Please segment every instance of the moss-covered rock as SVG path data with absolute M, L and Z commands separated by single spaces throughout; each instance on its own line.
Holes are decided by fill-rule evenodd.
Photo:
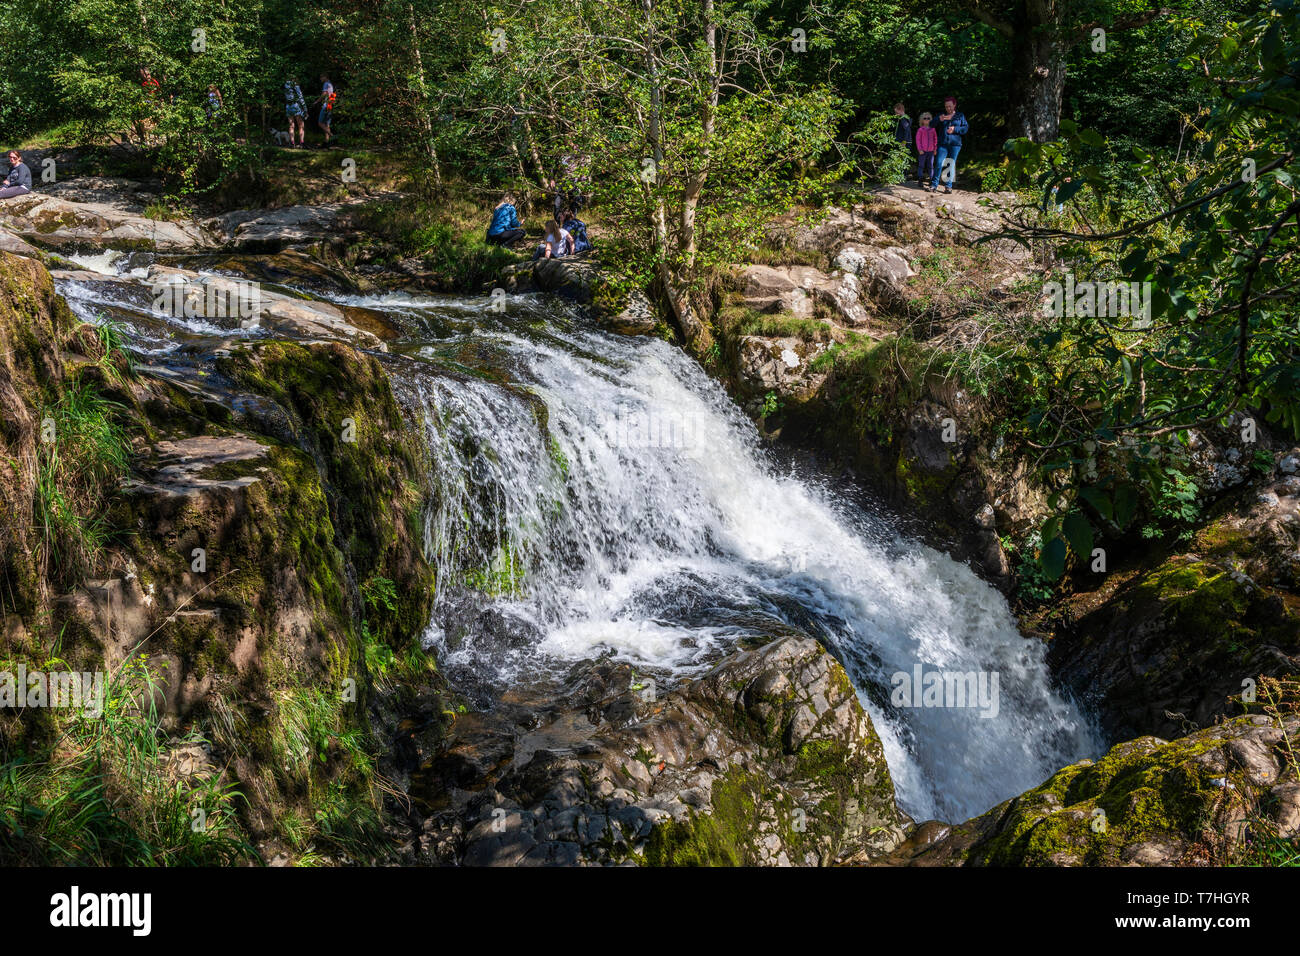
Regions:
M 1062 769 L 1042 785 L 926 842 L 910 840 L 882 862 L 891 864 L 991 866 L 1144 865 L 1218 865 L 1240 861 L 1259 841 L 1296 838 L 1300 820 L 1296 798 L 1300 780 L 1288 743 L 1300 736 L 1300 717 L 1244 716 L 1173 741 L 1146 736 L 1117 746 L 1096 762 L 1084 761 Z
M 1104 731 L 1114 740 L 1150 733 L 1170 737 L 1238 713 L 1241 692 L 1260 674 L 1276 676 L 1300 671 L 1300 618 L 1282 594 L 1259 585 L 1243 573 L 1191 554 L 1182 554 L 1130 577 L 1077 619 L 1062 624 L 1049 649 L 1049 662 L 1057 674 L 1095 712 Z
M 117 674 L 145 667 L 165 732 L 180 740 L 193 733 L 205 740 L 211 767 L 192 798 L 212 787 L 234 791 L 240 831 L 266 860 L 307 852 L 365 857 L 385 852 L 374 760 L 383 747 L 373 737 L 370 709 L 386 734 L 406 705 L 383 706 L 393 674 L 402 672 L 419 704 L 440 713 L 441 686 L 432 662 L 417 646 L 432 603 L 432 571 L 423 557 L 421 512 L 428 483 L 424 461 L 378 361 L 345 343 L 268 341 L 195 364 L 189 377 L 152 369 L 132 378 L 103 347 L 102 336 L 78 326 L 38 262 L 6 258 L 0 279 L 0 400 L 4 405 L 3 505 L 15 520 L 3 522 L 4 654 L 10 662 L 60 659 L 77 668 Z M 112 427 L 129 450 L 120 487 L 105 486 L 85 519 L 105 529 L 71 590 L 46 560 L 32 531 L 41 412 L 78 389 L 111 403 Z M 40 715 L 25 715 L 0 726 L 0 761 L 41 762 Z

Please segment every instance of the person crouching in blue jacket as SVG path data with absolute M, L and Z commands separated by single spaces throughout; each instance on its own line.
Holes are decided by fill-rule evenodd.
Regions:
M 522 223 L 518 216 L 514 196 L 507 194 L 493 210 L 491 222 L 487 230 L 486 239 L 489 244 L 508 246 L 518 242 L 525 234 Z
M 955 182 L 957 157 L 963 144 L 962 137 L 969 132 L 969 124 L 963 113 L 957 110 L 957 102 L 955 97 L 945 97 L 943 113 L 934 118 L 933 125 L 936 129 L 938 138 L 937 149 L 931 183 L 931 190 L 937 189 L 942 177 L 944 181 L 944 193 L 950 193 Z

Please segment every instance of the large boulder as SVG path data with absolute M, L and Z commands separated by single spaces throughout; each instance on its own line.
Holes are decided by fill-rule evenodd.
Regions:
M 585 254 L 579 257 L 541 258 L 509 265 L 503 271 L 498 285 L 508 293 L 548 292 L 582 303 L 591 302 L 593 285 L 599 265 Z M 494 287 L 490 285 L 485 291 L 491 292 Z
M 881 744 L 842 668 L 823 648 L 808 638 L 785 637 L 753 650 L 737 652 L 702 677 L 667 691 L 623 665 L 606 662 L 577 667 L 559 700 L 528 711 L 459 720 L 445 749 L 427 762 L 425 799 L 452 803 L 429 818 L 412 849 L 422 858 L 473 865 L 536 865 L 632 863 L 659 865 L 813 865 L 873 857 L 899 844 L 907 818 L 897 810 Z
M 779 266 L 751 265 L 743 268 L 736 277 L 735 283 L 747 308 L 759 313 L 789 313 L 798 317 L 813 316 L 819 304 L 841 324 L 861 329 L 870 323 L 870 315 L 862 301 L 862 287 L 856 275 L 842 271 L 830 275 L 810 266 Z
M 239 210 L 206 220 L 202 225 L 220 245 L 244 251 L 275 252 L 291 245 L 327 239 L 339 233 L 344 227 L 346 214 L 354 208 L 355 203 L 335 202 L 292 206 L 270 209 Z
M 176 222 L 146 218 L 141 210 L 118 204 L 71 202 L 37 191 L 0 202 L 0 225 L 35 244 L 56 249 L 74 249 L 86 247 L 167 252 L 188 251 L 213 245 L 215 238 L 203 228 L 191 222 Z
M 1229 560 L 1208 556 L 1214 547 L 1241 547 L 1232 526 L 1220 522 L 1201 534 L 1205 555 L 1184 553 L 1134 575 L 1126 575 L 1070 602 L 1083 613 L 1059 626 L 1048 655 L 1054 672 L 1094 710 L 1104 731 L 1113 739 L 1145 733 L 1169 736 L 1191 727 L 1204 726 L 1233 711 L 1229 698 L 1248 690 L 1257 676 L 1300 673 L 1300 617 L 1292 610 L 1289 594 L 1264 587 Z
M 814 394 L 824 383 L 829 372 L 824 368 L 814 368 L 813 362 L 829 348 L 829 342 L 808 341 L 797 337 L 774 338 L 765 336 L 745 335 L 737 343 L 737 373 L 744 382 L 745 394 L 762 395 L 770 391 L 784 399 L 802 399 Z

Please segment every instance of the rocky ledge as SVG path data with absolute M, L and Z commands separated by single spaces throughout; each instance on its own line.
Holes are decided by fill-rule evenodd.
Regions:
M 601 864 L 706 865 L 814 865 L 874 858 L 899 844 L 909 820 L 898 811 L 880 741 L 840 665 L 813 640 L 789 637 L 731 655 L 704 676 L 657 694 L 653 680 L 611 660 L 577 666 L 562 686 L 509 695 L 496 712 L 459 718 L 446 740 L 410 750 L 411 790 L 422 810 L 408 850 L 416 859 L 477 865 Z

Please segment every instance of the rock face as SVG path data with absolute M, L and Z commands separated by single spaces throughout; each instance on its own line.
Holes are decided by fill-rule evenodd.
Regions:
M 3 410 L 0 438 L 0 583 L 6 596 L 4 630 L 10 660 L 47 660 L 57 638 L 60 656 L 76 669 L 121 674 L 129 661 L 139 661 L 156 679 L 155 701 L 177 743 L 191 730 L 208 739 L 197 787 L 237 787 L 239 832 L 267 860 L 282 850 L 301 853 L 305 831 L 319 836 L 375 803 L 369 758 L 338 744 L 368 734 L 366 648 L 407 648 L 429 619 L 433 579 L 418 536 L 425 481 L 422 456 L 377 359 L 341 342 L 271 340 L 240 344 L 221 356 L 192 346 L 172 354 L 167 367 L 110 368 L 97 335 L 78 325 L 39 262 L 0 254 L 0 406 Z M 54 421 L 67 394 L 105 398 L 130 450 L 120 486 L 83 505 L 103 517 L 112 535 L 85 556 L 88 571 L 66 589 L 57 563 L 38 560 L 42 522 L 35 519 L 41 501 L 35 481 L 51 453 L 39 444 L 43 416 Z M 0 750 L 11 756 L 40 745 L 48 712 L 13 715 L 0 712 Z M 369 600 L 376 582 L 387 582 L 383 602 Z M 59 485 L 68 496 L 95 491 Z M 56 429 L 52 444 L 74 440 Z M 64 450 L 81 461 L 86 448 Z
M 1083 761 L 1060 770 L 1039 788 L 999 805 L 980 817 L 954 827 L 931 823 L 918 828 L 898 850 L 880 862 L 890 865 L 948 866 L 1215 865 L 1239 861 L 1243 852 L 1272 837 L 1293 838 L 1300 834 L 1300 779 L 1294 759 L 1286 756 L 1288 742 L 1300 735 L 1300 715 L 1287 717 L 1245 716 L 1173 741 L 1146 736 L 1117 746 L 1097 762 Z
M 748 335 L 739 340 L 737 362 L 746 381 L 759 396 L 771 391 L 783 399 L 799 400 L 814 394 L 825 382 L 828 370 L 814 368 L 813 362 L 829 348 L 828 342 L 810 342 L 797 337 L 774 338 L 764 336 Z
M 269 330 L 273 333 L 298 338 L 345 341 L 365 349 L 387 351 L 386 341 L 397 334 L 381 313 L 360 307 L 340 306 L 321 300 L 304 298 L 274 291 L 260 283 L 154 264 L 149 266 L 145 286 L 131 279 L 73 270 L 53 270 L 54 278 L 118 285 L 129 298 L 145 309 L 203 322 L 226 331 Z
M 841 323 L 850 327 L 865 327 L 869 321 L 869 314 L 862 301 L 862 290 L 856 274 L 845 272 L 828 275 L 810 266 L 784 266 L 778 267 L 751 265 L 742 270 L 736 280 L 744 304 L 755 312 L 778 313 L 786 312 L 799 317 L 812 316 L 819 302 Z
M 788 637 L 728 658 L 707 675 L 664 693 L 623 665 L 607 662 L 581 666 L 549 704 L 458 720 L 444 749 L 424 760 L 411 790 L 437 811 L 425 821 L 411 851 L 421 858 L 475 865 L 635 864 L 670 865 L 811 865 L 876 856 L 898 844 L 906 819 L 897 809 L 880 742 L 839 664 L 812 640 Z
M 194 223 L 146 219 L 142 209 L 133 210 L 104 202 L 70 202 L 35 190 L 31 194 L 0 202 L 0 225 L 28 240 L 53 248 L 93 247 L 170 252 L 186 251 L 216 244 L 216 238 Z
M 320 204 L 292 206 L 275 209 L 241 210 L 205 221 L 202 226 L 221 246 L 248 252 L 276 252 L 290 245 L 316 241 L 335 235 L 342 227 L 341 219 L 352 207 L 352 203 L 324 203 Z
M 1192 542 L 1193 550 L 1103 585 L 1096 594 L 1085 593 L 1070 600 L 1080 610 L 1059 628 L 1048 656 L 1056 674 L 1094 709 L 1104 730 L 1115 740 L 1139 734 L 1173 735 L 1233 713 L 1231 702 L 1261 675 L 1276 676 L 1300 673 L 1300 622 L 1292 597 L 1297 570 L 1297 543 L 1300 539 L 1300 482 L 1285 479 L 1264 484 L 1200 532 Z
M 146 185 L 128 180 L 99 177 L 79 177 L 40 188 L 27 195 L 0 202 L 0 227 L 40 246 L 57 250 L 91 248 L 175 253 L 218 249 L 273 253 L 292 245 L 332 239 L 345 227 L 345 217 L 355 204 L 348 202 L 323 203 L 270 209 L 242 210 L 200 221 L 153 219 L 146 217 L 147 206 L 160 197 Z

